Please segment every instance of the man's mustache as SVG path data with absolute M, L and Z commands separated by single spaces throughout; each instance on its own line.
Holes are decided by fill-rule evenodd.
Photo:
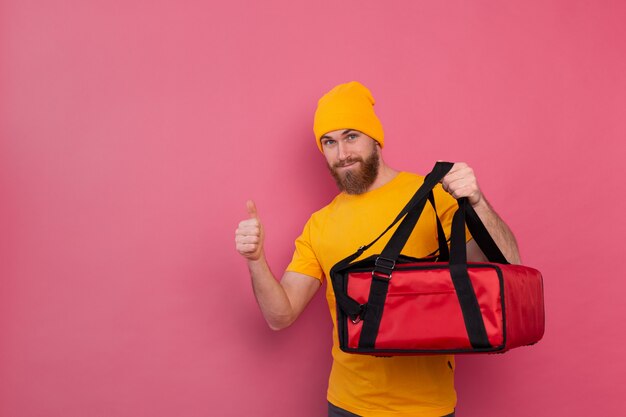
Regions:
M 333 168 L 337 168 L 346 166 L 356 162 L 360 162 L 363 163 L 364 161 L 363 159 L 359 157 L 354 157 L 356 158 L 349 158 L 343 161 L 338 162 L 334 164 L 333 163 Z

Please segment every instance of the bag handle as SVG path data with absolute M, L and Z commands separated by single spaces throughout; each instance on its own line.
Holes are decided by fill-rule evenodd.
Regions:
M 457 199 L 459 208 L 454 215 L 460 217 L 456 224 L 453 219 L 451 231 L 450 256 L 450 263 L 453 264 L 467 263 L 465 240 L 465 226 L 467 226 L 473 238 L 490 262 L 505 264 L 509 263 L 489 233 L 478 215 L 472 206 L 466 198 Z
M 455 224 L 453 217 L 451 232 L 450 255 L 450 264 L 458 264 L 467 263 L 466 250 L 465 227 L 466 225 L 474 239 L 489 261 L 508 265 L 508 262 L 467 199 L 464 197 L 457 200 L 459 208 L 454 216 L 460 216 Z M 423 196 L 422 187 L 415 195 L 392 224 L 374 241 L 376 241 L 394 225 L 405 212 L 409 211 L 402 222 L 381 253 L 378 264 L 375 269 L 375 273 L 381 277 L 390 276 L 393 267 L 412 232 L 423 211 L 426 202 Z M 437 162 L 433 170 L 426 178 L 432 175 L 430 182 L 425 180 L 423 187 L 434 187 L 449 171 L 453 164 L 448 162 Z M 431 188 L 428 195 L 431 199 L 431 204 L 435 207 Z M 437 227 L 442 227 L 437 215 Z M 438 237 L 444 233 L 438 231 Z M 441 250 L 441 238 L 439 244 Z M 447 261 L 447 258 L 439 261 Z

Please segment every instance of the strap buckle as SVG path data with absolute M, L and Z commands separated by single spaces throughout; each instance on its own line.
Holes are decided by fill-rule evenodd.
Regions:
M 391 280 L 393 270 L 395 267 L 396 261 L 394 260 L 380 256 L 376 258 L 374 269 L 372 272 L 372 279 L 379 279 L 387 281 Z
M 359 311 L 355 318 L 350 318 L 353 324 L 357 324 L 362 321 L 362 318 L 364 314 L 366 305 L 364 304 L 360 304 L 359 307 Z

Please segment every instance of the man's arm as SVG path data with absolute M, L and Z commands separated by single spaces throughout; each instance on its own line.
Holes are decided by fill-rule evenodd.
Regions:
M 489 233 L 507 260 L 513 264 L 517 264 L 521 263 L 519 252 L 516 240 L 511 230 L 492 208 L 482 193 L 479 187 L 473 171 L 466 163 L 455 163 L 451 170 L 442 180 L 442 187 L 455 198 L 467 197 L 469 202 L 472 206 L 484 224 Z M 467 243 L 467 257 L 468 261 L 486 261 L 487 259 L 474 240 Z
M 320 281 L 314 277 L 290 271 L 285 272 L 280 282 L 276 280 L 266 260 L 263 247 L 264 239 L 263 227 L 259 219 L 256 207 L 252 201 L 247 201 L 247 207 L 250 218 L 240 222 L 235 238 L 237 250 L 247 261 L 252 281 L 253 290 L 263 315 L 271 329 L 278 330 L 285 328 L 292 324 L 304 309 L 321 285 Z

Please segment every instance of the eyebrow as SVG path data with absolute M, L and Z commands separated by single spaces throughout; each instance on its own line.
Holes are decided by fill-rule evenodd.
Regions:
M 341 134 L 341 136 L 344 136 L 350 133 L 351 132 L 356 131 L 353 129 L 345 129 Z M 325 135 L 321 137 L 320 136 L 320 141 L 325 138 L 328 139 L 335 140 L 332 137 Z

